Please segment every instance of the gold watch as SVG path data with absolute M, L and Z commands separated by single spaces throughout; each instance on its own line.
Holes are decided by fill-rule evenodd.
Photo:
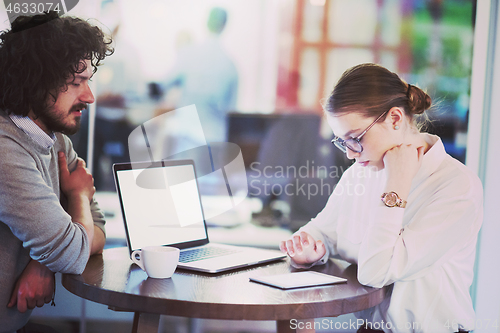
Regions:
M 396 207 L 405 208 L 407 203 L 408 202 L 404 200 L 399 197 L 397 193 L 396 193 L 392 191 L 387 193 L 382 194 L 381 199 L 384 204 L 388 207 Z

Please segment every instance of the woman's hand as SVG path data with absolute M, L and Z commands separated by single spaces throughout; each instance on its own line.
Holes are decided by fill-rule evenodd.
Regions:
M 422 158 L 425 150 L 424 146 L 412 144 L 403 144 L 396 146 L 386 152 L 383 158 L 385 168 L 386 168 L 388 177 L 387 180 L 386 191 L 395 191 L 402 199 L 407 199 L 411 186 L 412 181 L 419 169 L 422 163 Z
M 280 244 L 280 250 L 285 253 L 289 255 L 292 260 L 297 264 L 301 265 L 314 263 L 321 259 L 326 253 L 326 248 L 323 242 L 319 240 L 316 242 L 312 236 L 305 232 L 301 232 L 299 235 L 295 235 L 290 239 L 286 241 L 282 241 Z

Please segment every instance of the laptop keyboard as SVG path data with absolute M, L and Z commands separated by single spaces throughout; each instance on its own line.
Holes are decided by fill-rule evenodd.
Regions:
M 201 260 L 220 256 L 227 255 L 242 251 L 237 249 L 232 249 L 213 247 L 202 247 L 204 248 L 199 248 L 188 250 L 183 250 L 180 254 L 179 261 L 184 263 L 197 261 Z

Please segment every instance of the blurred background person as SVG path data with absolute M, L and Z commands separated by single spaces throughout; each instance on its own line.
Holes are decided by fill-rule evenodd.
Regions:
M 210 10 L 207 25 L 210 34 L 208 38 L 200 43 L 184 45 L 178 52 L 176 61 L 162 86 L 163 91 L 171 103 L 170 108 L 177 108 L 189 105 L 195 104 L 199 115 L 205 137 L 207 143 L 227 141 L 227 113 L 234 110 L 236 106 L 238 83 L 238 74 L 234 64 L 221 44 L 220 36 L 226 26 L 227 18 L 227 12 L 223 8 L 215 7 Z M 204 142 L 190 142 L 190 137 L 178 137 L 174 148 L 176 152 L 195 146 L 204 145 Z M 182 128 L 190 126 L 190 119 L 182 119 L 182 114 L 176 123 Z M 175 101 L 168 95 L 175 91 Z M 179 131 L 181 136 L 183 131 Z M 185 133 L 189 133 L 188 129 Z

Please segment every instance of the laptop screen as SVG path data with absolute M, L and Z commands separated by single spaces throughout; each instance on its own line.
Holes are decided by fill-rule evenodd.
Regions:
M 115 179 L 122 209 L 130 252 L 145 246 L 164 245 L 176 245 L 208 240 L 194 168 L 192 161 L 176 161 L 174 162 L 159 162 L 144 164 L 134 164 L 126 163 L 114 165 Z

